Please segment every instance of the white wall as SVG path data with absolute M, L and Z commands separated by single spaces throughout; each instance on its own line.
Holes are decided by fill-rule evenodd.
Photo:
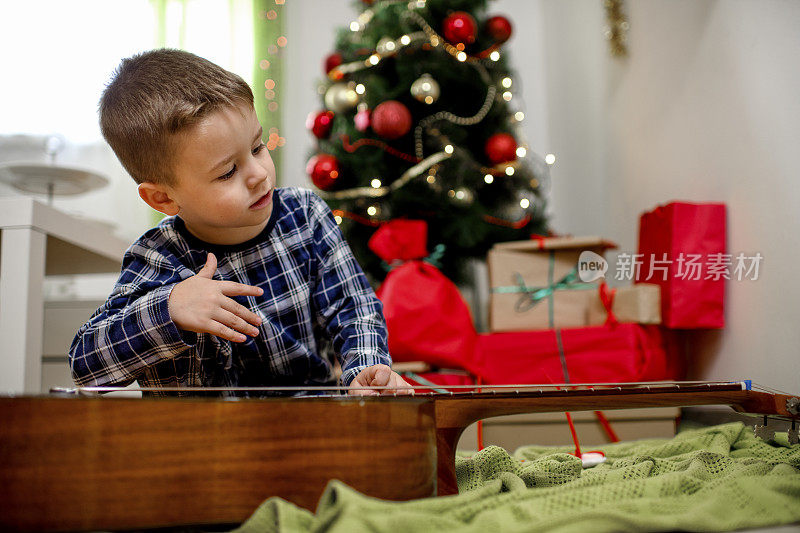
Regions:
M 800 3 L 790 0 L 655 0 L 624 3 L 630 24 L 628 58 L 613 59 L 604 38 L 605 14 L 601 0 L 501 0 L 490 4 L 490 12 L 508 15 L 516 30 L 508 46 L 526 107 L 526 133 L 532 149 L 539 154 L 552 152 L 558 157 L 552 169 L 551 204 L 553 228 L 561 233 L 601 234 L 618 242 L 622 251 L 636 250 L 639 213 L 672 199 L 725 202 L 728 206 L 728 252 L 761 253 L 765 258 L 758 281 L 730 281 L 726 300 L 727 326 L 724 331 L 689 336 L 693 379 L 750 379 L 768 386 L 796 391 L 800 388 L 800 340 L 798 292 L 792 265 L 800 261 L 791 236 L 800 232 L 800 186 L 800 160 L 796 156 L 800 131 Z M 292 88 L 283 106 L 286 137 L 284 184 L 309 185 L 303 171 L 312 140 L 302 124 L 306 115 L 320 106 L 313 81 L 322 77 L 321 61 L 331 50 L 334 40 L 333 26 L 346 26 L 357 14 L 347 0 L 299 1 L 287 3 L 288 83 Z
M 800 166 L 796 153 L 800 140 L 800 3 L 776 0 L 665 0 L 625 3 L 630 23 L 628 58 L 612 59 L 599 33 L 586 30 L 604 25 L 601 3 L 582 0 L 543 0 L 541 9 L 548 21 L 546 43 L 550 136 L 559 159 L 553 171 L 554 223 L 559 230 L 577 234 L 599 232 L 619 241 L 622 250 L 635 251 L 638 214 L 668 200 L 721 201 L 728 205 L 728 252 L 760 253 L 765 257 L 759 280 L 729 282 L 726 309 L 727 326 L 723 332 L 699 334 L 691 338 L 692 377 L 707 379 L 747 378 L 771 386 L 797 392 L 800 382 L 798 291 L 793 266 L 800 258 L 790 236 L 800 231 L 800 188 L 797 184 Z M 575 69 L 574 61 L 587 64 Z
M 324 1 L 294 0 L 286 3 L 283 8 L 285 28 L 288 44 L 284 51 L 284 65 L 282 129 L 286 141 L 281 154 L 282 159 L 281 186 L 299 186 L 309 188 L 312 184 L 305 173 L 306 163 L 313 145 L 311 133 L 305 128 L 305 120 L 309 113 L 321 109 L 321 101 L 316 87 L 325 79 L 323 64 L 325 57 L 332 52 L 335 40 L 335 28 L 347 26 L 357 16 L 348 0 L 328 0 Z

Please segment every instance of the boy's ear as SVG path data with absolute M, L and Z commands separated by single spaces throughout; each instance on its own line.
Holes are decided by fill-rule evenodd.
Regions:
M 169 189 L 163 185 L 150 182 L 143 182 L 138 185 L 138 192 L 141 198 L 151 207 L 157 211 L 169 216 L 175 215 L 181 210 L 179 206 L 171 196 Z

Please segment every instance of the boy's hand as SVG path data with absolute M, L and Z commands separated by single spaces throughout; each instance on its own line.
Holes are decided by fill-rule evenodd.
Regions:
M 357 375 L 351 383 L 348 392 L 349 395 L 368 395 L 391 394 L 414 394 L 413 390 L 407 382 L 406 382 L 387 365 L 377 364 L 366 368 Z M 374 387 L 372 386 L 381 387 L 379 386 L 396 387 L 397 390 L 388 389 L 378 390 L 360 389 L 362 390 L 354 390 L 353 387 Z
M 260 332 L 257 328 L 261 323 L 260 317 L 232 299 L 231 296 L 260 296 L 264 292 L 260 288 L 229 281 L 221 281 L 211 279 L 217 267 L 217 260 L 213 254 L 209 252 L 206 263 L 197 274 L 178 283 L 173 289 L 168 300 L 168 307 L 171 318 L 178 328 L 199 333 L 209 333 L 234 342 L 244 342 L 248 335 L 255 337 Z

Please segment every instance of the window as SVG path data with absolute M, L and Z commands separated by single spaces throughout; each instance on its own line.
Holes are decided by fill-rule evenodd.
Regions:
M 104 87 L 121 59 L 159 45 L 187 49 L 243 76 L 247 82 L 251 82 L 254 62 L 252 0 L 113 0 L 81 0 L 65 2 L 61 0 L 3 2 L 0 8 L 0 47 L 3 57 L 3 83 L 0 87 L 0 134 L 61 134 L 70 142 L 83 143 L 101 140 L 97 117 L 97 103 Z

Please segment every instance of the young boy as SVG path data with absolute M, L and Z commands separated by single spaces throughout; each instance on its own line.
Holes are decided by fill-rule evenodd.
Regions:
M 323 355 L 331 347 L 342 365 L 341 383 L 353 394 L 378 394 L 376 390 L 357 387 L 408 386 L 391 368 L 382 308 L 340 232 L 327 205 L 309 190 L 275 187 L 275 168 L 262 139 L 262 129 L 254 112 L 252 89 L 239 77 L 194 54 L 162 48 L 123 60 L 100 100 L 100 122 L 103 135 L 138 186 L 139 195 L 147 204 L 168 217 L 137 240 L 124 255 L 121 274 L 108 300 L 77 333 L 68 355 L 75 383 L 88 386 L 127 385 L 136 379 L 141 387 L 248 387 L 334 385 L 333 363 Z

